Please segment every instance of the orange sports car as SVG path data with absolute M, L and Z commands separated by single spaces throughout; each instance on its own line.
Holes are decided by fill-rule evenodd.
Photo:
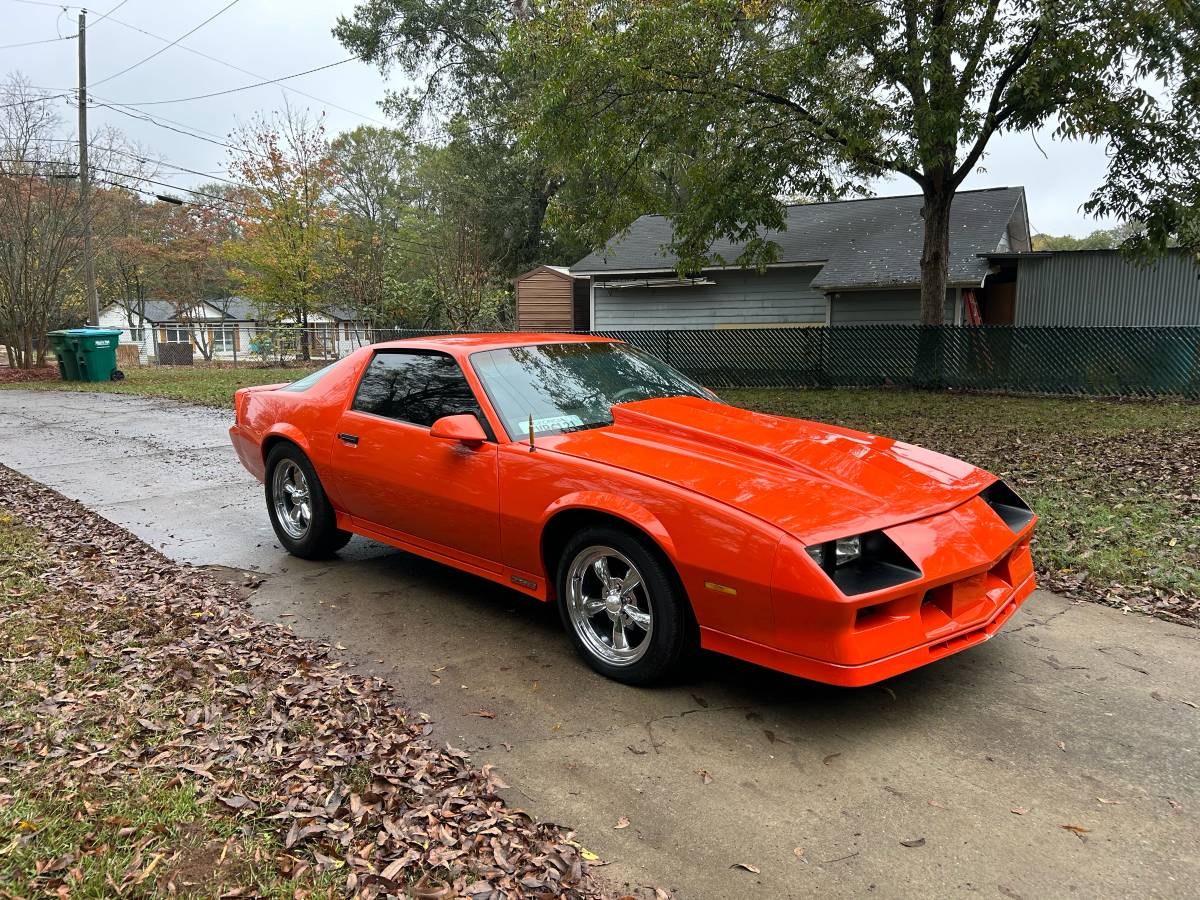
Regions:
M 263 484 L 273 530 L 288 552 L 306 558 L 329 556 L 358 534 L 465 570 L 558 606 L 565 628 L 584 660 L 605 676 L 633 684 L 650 684 L 702 646 L 802 677 L 849 687 L 873 683 L 980 643 L 996 632 L 1034 588 L 1030 543 L 1036 517 L 1014 491 L 993 475 L 964 462 L 888 438 L 732 407 L 669 366 L 621 341 L 560 334 L 499 334 L 425 338 L 372 345 L 294 383 L 238 390 L 231 439 L 242 462 Z

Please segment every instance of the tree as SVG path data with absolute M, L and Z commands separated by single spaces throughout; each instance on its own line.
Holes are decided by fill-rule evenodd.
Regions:
M 398 69 L 405 77 L 405 90 L 387 92 L 383 108 L 410 127 L 431 123 L 464 153 L 473 150 L 473 175 L 485 164 L 491 165 L 487 177 L 474 182 L 485 186 L 490 220 L 504 219 L 496 234 L 503 236 L 502 267 L 509 277 L 543 261 L 561 261 L 581 255 L 583 246 L 568 229 L 573 220 L 561 219 L 557 228 L 547 229 L 547 213 L 562 181 L 548 173 L 544 160 L 518 141 L 510 115 L 517 102 L 532 89 L 526 72 L 504 65 L 511 27 L 525 18 L 531 5 L 525 0 L 363 0 L 349 17 L 340 17 L 333 33 L 347 48 L 386 73 Z
M 1098 229 L 1085 236 L 1061 235 L 1037 234 L 1032 237 L 1033 250 L 1079 250 L 1120 249 L 1124 247 L 1136 246 L 1143 229 L 1141 225 L 1134 223 L 1126 223 L 1110 229 Z M 1178 237 L 1168 239 L 1171 246 L 1178 245 Z
M 1049 125 L 1060 138 L 1108 141 L 1111 168 L 1088 202 L 1089 212 L 1145 223 L 1136 243 L 1149 251 L 1160 250 L 1185 221 L 1184 210 L 1200 208 L 1200 111 L 1200 13 L 1189 3 L 1148 4 L 1139 0 L 873 0 L 852 4 L 823 0 L 766 3 L 741 0 L 698 0 L 685 4 L 613 0 L 548 0 L 511 26 L 505 70 L 526 73 L 522 133 L 556 177 L 608 185 L 608 190 L 576 195 L 588 208 L 590 242 L 599 246 L 651 204 L 673 219 L 681 269 L 694 269 L 709 261 L 708 248 L 719 235 L 746 245 L 737 263 L 760 266 L 773 260 L 776 247 L 762 234 L 784 226 L 782 195 L 838 196 L 863 191 L 872 179 L 899 174 L 915 183 L 923 196 L 924 237 L 920 267 L 922 323 L 941 323 L 946 289 L 951 205 L 957 188 L 981 164 L 995 136 Z M 659 172 L 678 183 L 671 192 L 657 190 Z
M 388 260 L 393 251 L 401 222 L 420 193 L 415 177 L 421 148 L 412 145 L 404 133 L 396 129 L 361 126 L 334 138 L 330 148 L 330 161 L 335 177 L 330 191 L 339 214 L 336 223 L 336 257 L 342 261 L 333 286 L 341 299 L 364 320 L 380 320 L 388 317 Z
M 339 265 L 330 245 L 337 212 L 330 200 L 334 177 L 323 125 L 309 120 L 306 115 L 289 109 L 269 119 L 260 116 L 233 133 L 231 143 L 246 149 L 232 150 L 231 175 L 248 188 L 243 198 L 244 213 L 236 220 L 242 236 L 223 245 L 222 255 L 235 266 L 231 273 L 262 312 L 277 319 L 289 319 L 300 327 L 299 352 L 303 359 L 310 359 L 309 316 L 325 305 L 325 292 Z
M 45 332 L 63 325 L 82 310 L 82 303 L 74 279 L 82 259 L 82 217 L 75 159 L 54 136 L 60 122 L 50 106 L 20 75 L 11 75 L 0 90 L 0 215 L 0 335 L 12 366 L 27 368 L 45 363 Z

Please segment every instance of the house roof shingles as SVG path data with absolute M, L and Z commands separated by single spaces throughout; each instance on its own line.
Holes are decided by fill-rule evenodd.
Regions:
M 809 263 L 822 266 L 811 285 L 827 291 L 854 288 L 919 285 L 923 226 L 920 194 L 789 206 L 786 210 L 787 229 L 766 234 L 779 246 L 777 264 Z M 1003 247 L 1009 223 L 1024 203 L 1024 188 L 1008 187 L 957 193 L 951 211 L 949 284 L 979 284 L 987 271 L 987 260 L 979 255 L 993 253 Z M 649 215 L 639 218 L 604 250 L 590 254 L 570 267 L 572 273 L 617 274 L 636 271 L 673 271 L 678 258 L 664 249 L 673 236 L 671 222 L 662 216 Z M 732 264 L 741 252 L 741 246 L 722 239 L 713 244 L 710 251 Z

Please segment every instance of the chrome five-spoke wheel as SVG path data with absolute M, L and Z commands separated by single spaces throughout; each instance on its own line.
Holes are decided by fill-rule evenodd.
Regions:
M 272 484 L 272 494 L 277 520 L 286 533 L 295 540 L 302 540 L 308 532 L 312 518 L 312 510 L 310 490 L 305 474 L 299 465 L 293 460 L 285 458 L 279 461 L 274 470 Z
M 568 613 L 577 635 L 591 653 L 610 665 L 619 666 L 631 665 L 643 657 L 650 646 L 653 633 L 653 609 L 648 591 L 641 574 L 629 558 L 612 547 L 597 545 L 584 548 L 572 560 L 566 577 Z

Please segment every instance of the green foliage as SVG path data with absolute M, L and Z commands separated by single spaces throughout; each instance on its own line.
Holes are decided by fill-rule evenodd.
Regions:
M 780 197 L 796 193 L 824 199 L 861 191 L 871 179 L 895 173 L 913 180 L 925 198 L 926 233 L 922 269 L 923 321 L 940 322 L 946 276 L 949 206 L 956 188 L 981 163 L 993 135 L 1052 125 L 1059 137 L 1109 141 L 1113 151 L 1109 175 L 1092 196 L 1089 211 L 1145 223 L 1137 243 L 1155 250 L 1179 229 L 1184 207 L 1195 209 L 1200 175 L 1196 91 L 1200 54 L 1200 18 L 1193 3 L 1146 4 L 1137 0 L 978 0 L 956 4 L 895 0 L 848 4 L 831 0 L 795 0 L 779 3 L 703 0 L 688 3 L 549 0 L 511 26 L 505 71 L 525 74 L 520 114 L 522 135 L 555 177 L 601 190 L 577 190 L 571 199 L 587 209 L 576 217 L 589 243 L 598 247 L 647 209 L 670 215 L 677 229 L 673 248 L 686 271 L 714 262 L 760 265 L 773 261 L 776 248 L 762 234 L 784 222 Z M 720 236 L 745 246 L 737 260 L 715 259 L 707 249 Z
M 247 294 L 268 317 L 307 325 L 309 315 L 328 303 L 328 289 L 341 264 L 333 245 L 335 210 L 329 198 L 334 176 L 323 126 L 289 111 L 272 119 L 258 118 L 235 134 L 239 145 L 248 149 L 236 153 L 230 171 L 247 187 L 243 199 L 244 214 L 236 222 L 241 237 L 222 245 L 222 256 L 234 265 L 232 272 Z M 307 337 L 301 336 L 302 352 L 307 358 Z

